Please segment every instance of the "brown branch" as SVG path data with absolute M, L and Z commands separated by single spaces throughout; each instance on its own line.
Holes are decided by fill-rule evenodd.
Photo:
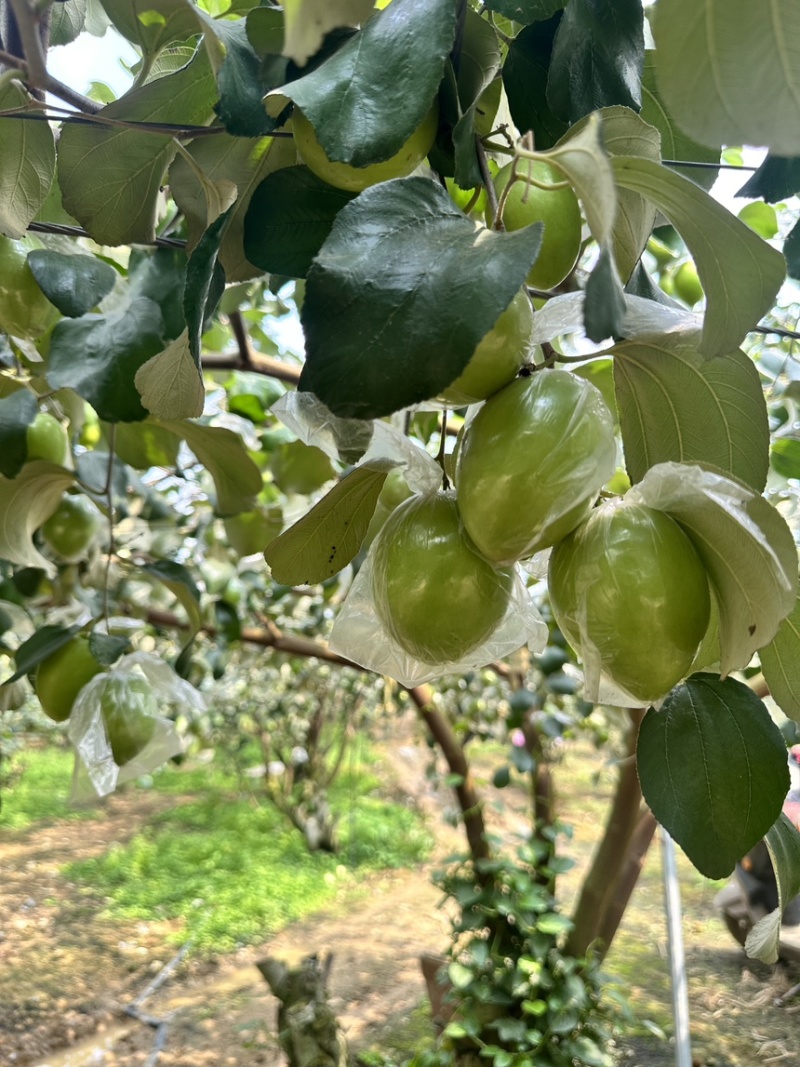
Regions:
M 459 779 L 454 789 L 462 815 L 469 848 L 473 860 L 489 858 L 490 852 L 486 837 L 481 803 L 475 788 L 466 754 L 445 716 L 433 704 L 433 692 L 429 686 L 405 687 L 419 715 L 441 750 L 451 774 Z M 273 624 L 265 628 L 242 627 L 240 638 L 244 642 L 274 649 L 279 652 L 329 662 L 369 674 L 373 672 L 334 653 L 323 642 L 284 633 Z M 188 624 L 173 613 L 149 608 L 144 614 L 145 621 L 157 627 L 172 629 L 188 629 Z M 203 625 L 200 631 L 211 637 L 217 636 L 217 629 L 211 625 Z
M 640 875 L 645 858 L 657 827 L 657 823 L 649 808 L 643 808 L 627 849 L 624 865 L 615 884 L 613 894 L 606 909 L 598 933 L 599 948 L 602 960 L 608 952 Z
M 644 715 L 644 709 L 630 709 L 630 725 L 627 738 L 626 757 L 620 765 L 617 786 L 604 833 L 584 881 L 573 916 L 574 925 L 566 946 L 567 954 L 582 957 L 597 938 L 602 927 L 624 864 L 629 844 L 639 817 L 639 809 L 642 797 L 635 761 L 635 755 L 639 726 Z
M 25 76 L 25 84 L 34 89 L 38 88 L 76 107 L 81 111 L 87 114 L 94 114 L 101 110 L 104 105 L 93 100 L 74 90 L 45 72 L 44 76 L 35 80 L 26 61 L 5 51 L 0 50 L 0 65 L 20 70 Z

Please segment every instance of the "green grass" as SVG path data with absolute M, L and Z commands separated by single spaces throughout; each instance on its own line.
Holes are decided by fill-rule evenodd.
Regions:
M 71 751 L 51 746 L 41 748 L 31 748 L 14 756 L 14 769 L 21 772 L 9 786 L 4 787 L 0 796 L 2 803 L 0 810 L 0 829 L 22 830 L 35 823 L 67 816 L 74 818 L 97 817 L 96 809 L 69 809 L 68 804 L 74 759 Z

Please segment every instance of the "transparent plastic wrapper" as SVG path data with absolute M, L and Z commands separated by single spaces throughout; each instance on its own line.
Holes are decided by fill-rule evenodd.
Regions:
M 373 543 L 334 624 L 330 646 L 335 652 L 369 669 L 394 678 L 408 687 L 421 684 L 446 674 L 474 669 L 506 656 L 526 644 L 536 653 L 547 644 L 547 628 L 535 607 L 517 568 L 499 572 L 474 552 L 460 530 L 453 492 L 414 496 L 396 508 Z
M 589 519 L 556 547 L 551 554 L 549 578 L 550 602 L 560 629 L 579 653 L 584 667 L 586 696 L 590 701 L 632 706 L 656 703 L 690 672 L 710 622 L 710 595 L 708 574 L 689 537 L 669 515 L 626 500 L 609 501 L 595 509 Z
M 397 467 L 403 468 L 406 481 L 414 492 L 424 493 L 433 491 L 441 483 L 441 469 L 429 455 L 396 427 L 386 422 L 339 418 L 333 415 L 317 397 L 308 392 L 294 392 L 283 395 L 270 409 L 303 443 L 318 447 L 332 459 L 356 465 L 379 459 L 391 460 Z
M 75 749 L 76 756 L 71 799 L 76 802 L 112 793 L 118 785 L 149 773 L 183 750 L 183 745 L 172 721 L 158 713 L 163 704 L 172 704 L 197 711 L 205 711 L 206 701 L 199 691 L 182 679 L 162 660 L 143 652 L 136 652 L 123 657 L 114 668 L 96 675 L 79 692 L 70 715 L 67 733 Z
M 613 341 L 608 339 L 598 343 L 591 342 L 584 334 L 584 308 L 585 294 L 571 293 L 552 298 L 535 316 L 531 341 L 536 344 L 551 343 L 560 337 L 559 348 L 567 355 L 592 357 L 612 349 Z M 624 295 L 626 309 L 621 336 L 627 339 L 642 339 L 648 336 L 659 336 L 699 332 L 702 327 L 702 317 L 681 308 L 673 307 L 630 294 Z
M 596 386 L 564 370 L 543 370 L 512 382 L 483 405 L 465 429 L 458 455 L 456 478 L 459 511 L 466 530 L 481 554 L 498 566 L 529 557 L 561 540 L 587 516 L 601 489 L 614 473 L 617 453 L 613 417 Z

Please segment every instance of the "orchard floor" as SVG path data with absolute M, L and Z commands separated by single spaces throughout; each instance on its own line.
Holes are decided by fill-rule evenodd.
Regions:
M 176 800 L 150 792 L 132 791 L 111 798 L 101 820 L 61 821 L 5 835 L 0 845 L 0 1066 L 7 1067 L 140 1067 L 153 1062 L 154 1030 L 122 1013 L 175 953 L 168 939 L 177 927 L 165 922 L 114 923 L 100 917 L 104 900 L 91 890 L 67 882 L 59 871 L 67 862 L 101 853 L 114 842 L 124 842 L 152 815 Z M 290 926 L 264 944 L 211 960 L 186 959 L 142 1008 L 156 1017 L 171 1016 L 166 1043 L 157 1062 L 164 1067 L 272 1067 L 282 1062 L 274 1037 L 275 1004 L 253 962 L 267 954 L 295 962 L 313 952 L 333 951 L 332 999 L 355 1053 L 379 1051 L 400 1063 L 431 1033 L 418 957 L 447 945 L 447 923 L 430 878 L 436 859 L 419 869 L 377 874 L 345 890 L 325 912 Z M 705 1067 L 747 1067 L 761 1063 L 800 1067 L 800 995 L 778 1008 L 774 999 L 800 980 L 800 970 L 771 969 L 748 961 L 729 936 L 712 908 L 717 886 L 700 878 L 681 857 L 680 870 L 695 1064 Z M 666 1067 L 674 1061 L 661 882 L 659 849 L 654 845 L 607 967 L 631 1002 L 633 1017 L 622 1045 L 628 1067 Z M 565 878 L 564 893 L 569 898 L 590 855 L 611 783 L 595 753 L 583 746 L 558 768 L 564 816 L 576 826 L 567 850 L 578 861 L 575 872 Z M 435 795 L 424 777 L 424 750 L 407 747 L 386 760 L 387 774 L 409 790 L 409 800 L 428 813 L 443 855 L 461 843 L 441 815 L 450 802 L 447 794 Z M 488 790 L 490 828 L 506 835 L 522 829 L 523 790 L 509 789 L 501 794 Z M 496 760 L 478 759 L 479 778 L 490 779 Z

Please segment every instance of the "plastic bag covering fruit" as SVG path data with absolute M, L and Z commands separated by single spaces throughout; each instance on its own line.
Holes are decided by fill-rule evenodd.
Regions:
M 481 340 L 462 374 L 442 393 L 442 399 L 451 405 L 462 406 L 486 399 L 514 379 L 522 366 L 530 357 L 530 341 L 533 319 L 531 304 L 526 294 L 520 290 L 501 314 L 490 331 Z
M 373 545 L 373 592 L 378 613 L 387 631 L 410 654 L 431 664 L 453 662 L 484 642 L 506 613 L 513 579 L 509 573 L 495 570 L 474 551 L 462 530 L 455 501 L 451 495 L 414 496 L 394 510 Z
M 573 269 L 580 253 L 582 223 L 579 203 L 573 189 L 567 184 L 563 173 L 546 162 L 518 159 L 516 163 L 516 178 L 508 193 L 503 209 L 503 224 L 506 230 L 513 231 L 537 222 L 543 222 L 544 228 L 539 254 L 528 275 L 528 284 L 539 289 L 551 289 L 562 282 Z M 494 181 L 498 199 L 502 199 L 503 193 L 511 178 L 514 162 L 501 169 Z M 541 189 L 531 181 L 562 187 L 550 189 Z M 486 220 L 491 225 L 491 217 Z
M 596 386 L 565 371 L 546 370 L 515 381 L 487 400 L 467 426 L 459 450 L 456 478 L 458 508 L 466 530 L 479 551 L 491 562 L 503 565 L 528 557 L 562 539 L 586 517 L 602 486 L 615 471 L 616 451 L 612 416 Z
M 355 167 L 346 163 L 331 161 L 319 141 L 313 126 L 301 111 L 295 107 L 292 119 L 292 128 L 297 152 L 301 159 L 319 178 L 335 187 L 352 192 L 359 192 L 372 185 L 394 178 L 410 175 L 425 158 L 433 145 L 438 126 L 438 105 L 434 104 L 424 119 L 397 152 L 387 160 L 371 164 L 365 167 Z
M 85 496 L 68 494 L 63 497 L 57 509 L 41 527 L 42 536 L 49 547 L 62 559 L 67 562 L 74 562 L 83 558 L 99 527 L 100 515 L 95 505 Z
M 695 656 L 710 622 L 710 599 L 707 573 L 689 537 L 674 519 L 662 512 L 617 500 L 599 506 L 585 523 L 554 548 L 550 559 L 549 582 L 551 604 L 560 629 L 581 655 L 586 674 L 588 700 L 596 700 L 601 671 L 616 686 L 642 704 L 659 700 L 690 671 Z
M 150 683 L 145 679 L 137 675 L 111 671 L 106 676 L 98 694 L 102 716 L 114 760 L 118 766 L 124 766 L 142 751 L 151 740 L 154 733 L 158 708 Z
M 75 699 L 82 688 L 103 668 L 90 651 L 88 639 L 84 636 L 77 636 L 39 663 L 35 676 L 35 690 L 43 711 L 55 722 L 62 722 L 69 718 Z
M 36 339 L 48 330 L 59 318 L 58 312 L 44 294 L 35 279 L 27 262 L 27 254 L 34 246 L 26 242 L 16 241 L 0 236 L 0 333 L 4 332 L 16 337 Z

